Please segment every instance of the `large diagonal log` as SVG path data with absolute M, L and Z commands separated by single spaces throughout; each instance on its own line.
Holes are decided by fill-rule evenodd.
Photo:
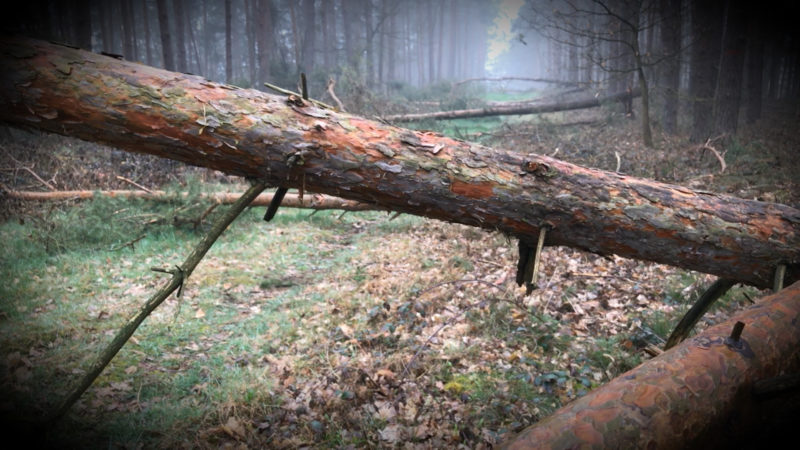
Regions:
M 762 287 L 771 286 L 776 265 L 787 264 L 786 285 L 800 278 L 800 211 L 789 206 L 740 199 L 573 165 L 552 158 L 493 149 L 427 132 L 415 132 L 320 108 L 295 97 L 281 97 L 211 82 L 201 77 L 170 72 L 54 44 L 20 38 L 0 38 L 0 120 L 107 144 L 130 151 L 148 153 L 241 176 L 265 179 L 275 185 L 298 188 L 374 204 L 397 211 L 495 230 L 535 243 L 541 227 L 549 227 L 546 245 L 564 245 L 595 252 L 664 263 L 709 273 Z
M 774 295 L 764 298 L 748 309 L 611 381 L 560 409 L 538 423 L 526 429 L 503 446 L 508 449 L 625 448 L 650 449 L 683 448 L 758 448 L 765 444 L 751 441 L 760 431 L 769 438 L 770 429 L 763 429 L 788 411 L 796 414 L 798 390 L 797 385 L 770 394 L 784 401 L 773 401 L 757 388 L 785 374 L 799 374 L 800 367 L 800 281 Z M 744 324 L 740 338 L 732 340 L 730 336 L 737 322 Z

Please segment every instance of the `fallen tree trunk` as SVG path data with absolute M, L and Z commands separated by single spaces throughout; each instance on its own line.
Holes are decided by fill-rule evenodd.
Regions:
M 712 274 L 761 287 L 771 287 L 776 266 L 786 264 L 786 285 L 800 279 L 800 211 L 784 205 L 744 200 L 578 166 L 551 158 L 493 149 L 427 132 L 415 132 L 318 107 L 295 96 L 281 97 L 212 82 L 196 76 L 170 72 L 49 43 L 19 38 L 4 38 L 0 42 L 0 120 L 103 143 L 130 151 L 147 153 L 240 176 L 263 179 L 274 185 L 328 194 L 380 206 L 392 210 L 475 226 L 516 236 L 535 247 L 541 227 L 548 227 L 546 245 L 565 245 L 593 252 L 665 263 Z
M 7 190 L 6 193 L 10 198 L 31 201 L 49 201 L 83 199 L 88 199 L 100 196 L 130 198 L 139 198 L 160 201 L 172 201 L 176 195 L 163 191 L 144 191 L 122 190 L 96 191 L 87 190 L 67 191 L 51 191 L 47 192 Z M 305 194 L 301 200 L 299 194 L 286 194 L 281 203 L 281 207 L 300 208 L 306 208 L 320 210 L 338 210 L 353 211 L 386 210 L 377 205 L 363 203 L 322 194 Z M 199 198 L 221 204 L 232 204 L 242 195 L 237 193 L 219 193 L 200 194 Z M 269 206 L 273 197 L 273 193 L 262 193 L 251 202 L 249 206 Z M 187 192 L 178 194 L 184 198 L 189 197 Z
M 519 434 L 502 447 L 507 449 L 592 448 L 751 448 L 742 443 L 755 437 L 751 433 L 775 431 L 761 428 L 775 418 L 775 404 L 767 401 L 756 388 L 767 380 L 800 371 L 800 283 L 796 283 L 776 294 L 765 298 L 727 321 L 709 329 L 572 402 Z M 738 340 L 730 337 L 737 321 L 745 325 Z M 780 395 L 786 396 L 792 389 L 785 389 Z
M 591 98 L 571 101 L 542 104 L 517 104 L 494 106 L 489 106 L 482 108 L 424 113 L 404 114 L 387 116 L 383 118 L 390 122 L 405 122 L 430 119 L 437 120 L 457 119 L 506 115 L 514 115 L 546 113 L 591 108 L 600 106 L 607 103 L 618 101 L 626 101 L 641 95 L 641 91 L 637 89 L 630 92 L 622 92 L 600 98 Z

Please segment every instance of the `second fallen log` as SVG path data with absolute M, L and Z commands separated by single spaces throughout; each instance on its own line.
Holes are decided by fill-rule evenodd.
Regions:
M 43 192 L 6 190 L 5 193 L 11 198 L 30 201 L 50 201 L 84 199 L 89 199 L 97 197 L 138 198 L 159 201 L 172 201 L 176 196 L 164 191 L 141 191 L 123 190 L 95 191 L 87 190 Z M 282 206 L 293 208 L 305 208 L 319 210 L 333 210 L 356 211 L 383 210 L 378 206 L 321 194 L 306 194 L 302 200 L 298 194 L 289 193 L 283 198 Z M 222 204 L 233 204 L 241 194 L 220 192 L 216 193 L 200 194 L 198 198 Z M 271 202 L 273 197 L 272 193 L 262 193 L 251 202 L 249 206 L 268 206 Z M 188 198 L 189 194 L 184 192 L 177 194 L 177 198 Z
M 631 92 L 622 92 L 600 98 L 593 97 L 589 98 L 569 101 L 540 104 L 524 104 L 494 105 L 481 108 L 423 113 L 402 114 L 387 116 L 383 119 L 393 122 L 407 122 L 421 120 L 440 120 L 511 115 L 536 114 L 583 109 L 597 107 L 607 103 L 622 101 L 628 101 L 633 98 L 641 96 L 641 91 L 637 89 Z

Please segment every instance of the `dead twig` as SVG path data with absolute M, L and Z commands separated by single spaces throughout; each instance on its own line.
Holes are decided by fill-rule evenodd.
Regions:
M 156 195 L 156 193 L 149 189 L 125 177 L 119 176 L 119 174 L 116 178 L 122 181 L 124 181 L 152 195 Z
M 720 163 L 721 167 L 719 173 L 722 174 L 727 167 L 724 157 L 725 152 L 720 153 L 712 144 L 715 141 L 720 139 L 725 136 L 720 136 L 715 138 L 708 138 L 707 141 L 698 148 L 700 150 L 709 150 L 713 153 Z
M 342 103 L 336 95 L 334 91 L 335 81 L 331 76 L 327 83 L 327 92 L 336 103 L 340 111 L 346 112 L 345 108 L 344 108 Z

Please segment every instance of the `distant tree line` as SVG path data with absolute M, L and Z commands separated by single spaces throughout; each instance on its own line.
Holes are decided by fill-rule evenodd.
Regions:
M 490 24 L 504 4 L 498 1 L 466 0 L 70 0 L 53 2 L 41 0 L 21 4 L 27 11 L 5 18 L 7 31 L 78 45 L 83 48 L 121 55 L 128 59 L 247 87 L 262 88 L 264 81 L 295 90 L 300 72 L 309 77 L 312 96 L 321 96 L 329 77 L 342 81 L 353 91 L 396 91 L 407 85 L 421 87 L 438 83 L 485 76 Z M 761 118 L 763 101 L 795 107 L 800 96 L 800 43 L 791 20 L 800 16 L 800 5 L 784 0 L 762 4 L 740 0 L 526 0 L 516 24 L 521 44 L 534 32 L 547 38 L 546 74 L 549 78 L 589 85 L 614 93 L 642 88 L 641 124 L 644 143 L 652 146 L 651 123 L 656 123 L 667 133 L 677 133 L 680 125 L 695 142 L 735 133 L 739 124 Z M 530 46 L 531 60 L 541 58 Z M 499 73 L 503 75 L 531 76 L 525 73 Z
M 687 130 L 695 142 L 735 132 L 740 121 L 753 122 L 761 118 L 763 100 L 795 105 L 800 95 L 800 41 L 791 21 L 799 16 L 800 9 L 795 2 L 781 1 L 762 3 L 739 0 L 527 0 L 518 24 L 522 32 L 534 30 L 548 38 L 549 68 L 553 77 L 603 87 L 613 92 L 641 87 L 643 91 L 643 131 L 645 142 L 652 141 L 649 135 L 650 118 L 649 103 L 653 96 L 660 108 L 657 118 L 662 128 L 670 134 L 678 131 L 679 117 L 688 117 Z
M 70 43 L 86 49 L 122 55 L 126 59 L 248 87 L 261 87 L 265 81 L 291 88 L 296 87 L 299 73 L 305 72 L 319 93 L 329 77 L 345 74 L 369 89 L 392 89 L 404 84 L 422 86 L 444 80 L 483 76 L 487 50 L 487 28 L 496 11 L 490 2 L 475 0 L 72 0 L 55 2 L 31 2 L 19 21 L 8 24 L 10 28 L 30 36 Z

